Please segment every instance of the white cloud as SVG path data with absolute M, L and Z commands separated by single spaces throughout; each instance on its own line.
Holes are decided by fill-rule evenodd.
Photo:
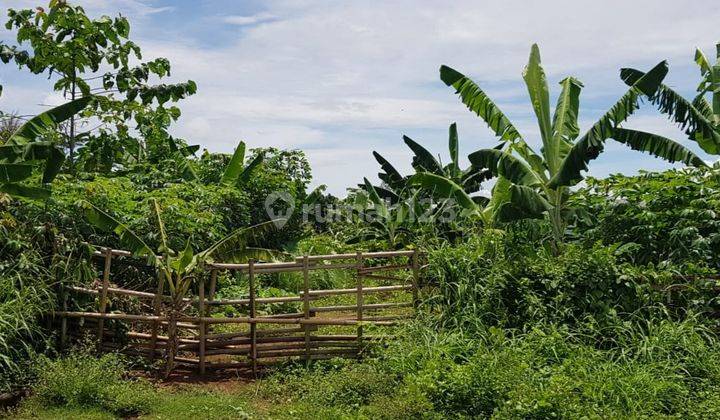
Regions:
M 222 21 L 229 24 L 240 26 L 252 25 L 272 20 L 278 17 L 274 15 L 269 13 L 258 13 L 258 14 L 243 16 L 245 15 L 232 15 L 223 17 Z
M 242 31 L 223 32 L 223 38 L 207 43 L 219 31 L 215 25 L 208 25 L 203 39 L 195 39 L 182 28 L 164 28 L 153 3 L 136 0 L 93 0 L 86 3 L 107 13 L 121 12 L 143 18 L 131 23 L 145 38 L 137 40 L 148 58 L 165 55 L 173 62 L 173 80 L 196 79 L 200 92 L 182 104 L 184 114 L 175 130 L 179 134 L 215 150 L 230 151 L 241 137 L 253 145 L 307 148 L 318 183 L 331 183 L 335 194 L 377 170 L 370 153 L 374 148 L 384 154 L 402 153 L 401 133 L 406 133 L 446 156 L 446 125 L 458 121 L 464 153 L 495 144 L 489 132 L 438 79 L 438 66 L 445 63 L 473 76 L 525 134 L 535 144 L 539 136 L 520 75 L 532 42 L 539 42 L 552 93 L 557 93 L 557 83 L 564 75 L 574 75 L 585 83 L 582 99 L 582 128 L 586 128 L 625 90 L 616 73 L 621 65 L 648 68 L 666 57 L 671 63 L 669 83 L 691 92 L 697 75 L 689 70 L 695 45 L 710 51 L 719 34 L 715 24 L 720 18 L 720 11 L 712 1 L 674 2 L 667 0 L 612 1 L 579 0 L 479 2 L 469 0 L 440 3 L 434 1 L 400 0 L 377 2 L 344 2 L 271 0 L 261 3 L 263 10 L 221 17 L 226 23 L 242 26 Z M 656 115 L 637 120 L 651 128 L 664 118 Z M 615 160 L 598 162 L 609 167 L 626 153 L 609 146 Z M 176 10 L 202 20 L 208 16 L 196 16 L 176 6 Z M 398 164 L 409 157 L 398 155 Z M 642 157 L 642 165 L 654 159 Z M 633 166 L 625 159 L 623 169 Z

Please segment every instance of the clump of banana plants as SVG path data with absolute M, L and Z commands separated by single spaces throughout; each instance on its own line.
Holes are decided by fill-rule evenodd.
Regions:
M 693 166 L 703 166 L 704 162 L 692 152 L 674 141 L 654 134 L 622 128 L 622 124 L 639 108 L 642 98 L 654 98 L 669 68 L 664 60 L 633 81 L 624 95 L 620 97 L 612 107 L 581 136 L 578 120 L 582 83 L 571 76 L 560 81 L 561 91 L 553 113 L 550 105 L 548 84 L 541 62 L 539 48 L 533 44 L 528 62 L 522 74 L 538 124 L 542 145 L 539 152 L 535 151 L 509 119 L 475 82 L 461 73 L 445 65 L 440 67 L 440 78 L 447 85 L 455 89 L 461 100 L 469 109 L 483 119 L 500 142 L 495 148 L 481 149 L 468 156 L 475 170 L 488 170 L 496 179 L 489 202 L 484 206 L 474 201 L 458 183 L 446 176 L 428 171 L 416 174 L 408 182 L 453 199 L 467 211 L 478 214 L 489 225 L 523 219 L 547 219 L 552 227 L 552 244 L 556 251 L 562 242 L 567 223 L 573 211 L 568 205 L 569 188 L 583 179 L 581 172 L 588 170 L 588 163 L 602 153 L 606 140 L 612 139 L 670 161 L 681 161 Z

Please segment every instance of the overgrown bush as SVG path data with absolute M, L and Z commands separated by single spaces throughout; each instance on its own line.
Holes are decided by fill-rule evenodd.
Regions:
M 603 180 L 588 178 L 586 187 L 578 191 L 571 200 L 571 205 L 579 209 L 581 215 L 571 232 L 577 240 L 590 245 L 599 240 L 606 244 L 621 244 L 624 250 L 623 259 L 639 264 L 676 264 L 705 265 L 715 268 L 720 267 L 717 257 L 720 247 L 720 168 L 690 168 L 680 170 L 646 173 L 631 177 L 615 174 Z
M 34 396 L 40 402 L 49 406 L 64 407 L 102 408 L 122 417 L 135 416 L 149 412 L 153 399 L 151 386 L 141 381 L 130 382 L 125 379 L 126 366 L 116 354 L 108 354 L 98 357 L 84 351 L 73 351 L 67 356 L 56 360 L 42 359 L 37 369 L 37 382 L 33 388 Z

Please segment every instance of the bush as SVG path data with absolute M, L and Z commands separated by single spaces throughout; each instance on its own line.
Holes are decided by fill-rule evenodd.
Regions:
M 63 358 L 55 360 L 45 359 L 40 363 L 37 372 L 38 379 L 33 389 L 35 398 L 48 406 L 65 407 L 101 408 L 123 417 L 140 415 L 149 412 L 153 397 L 151 387 L 147 383 L 140 381 L 131 382 L 124 379 L 126 366 L 116 354 L 107 354 L 98 358 L 85 351 L 77 351 Z

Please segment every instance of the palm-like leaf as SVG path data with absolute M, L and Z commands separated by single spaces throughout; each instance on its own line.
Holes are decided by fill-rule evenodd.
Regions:
M 426 172 L 420 172 L 410 177 L 409 184 L 419 186 L 426 190 L 432 191 L 434 195 L 444 198 L 451 198 L 464 209 L 474 212 L 479 212 L 479 207 L 465 191 L 462 187 L 452 181 L 442 176 Z
M 248 182 L 252 174 L 253 170 L 263 162 L 264 158 L 264 153 L 260 152 L 253 159 L 242 171 L 237 178 L 237 185 L 241 186 Z
M 22 144 L 34 141 L 40 136 L 48 131 L 57 128 L 58 125 L 84 109 L 93 98 L 89 96 L 74 100 L 53 108 L 38 115 L 29 120 L 18 129 L 8 140 L 8 144 Z
M 135 233 L 131 229 L 121 222 L 95 206 L 91 203 L 86 201 L 81 202 L 86 219 L 98 228 L 107 232 L 113 232 L 119 236 L 121 244 L 132 252 L 135 256 L 146 256 L 155 259 L 155 254 L 151 248 Z
M 430 152 L 422 146 L 407 136 L 403 136 L 403 139 L 406 144 L 414 153 L 412 164 L 413 168 L 417 171 L 425 171 L 438 174 L 443 172 L 443 168 L 440 164 Z
M 537 118 L 543 145 L 543 153 L 545 157 L 545 161 L 551 173 L 555 173 L 557 166 L 560 164 L 557 146 L 552 140 L 552 128 L 550 114 L 549 91 L 545 74 L 541 64 L 539 49 L 537 44 L 533 44 L 531 50 L 529 60 L 523 72 L 523 79 L 525 80 L 532 106 Z
M 484 120 L 497 137 L 504 141 L 513 141 L 521 138 L 519 132 L 505 115 L 498 107 L 485 93 L 478 85 L 469 78 L 457 71 L 444 65 L 440 67 L 440 78 L 446 85 L 455 88 L 462 101 L 471 111 L 475 113 Z
M 469 155 L 468 158 L 475 167 L 488 169 L 494 176 L 502 176 L 517 184 L 529 186 L 536 186 L 542 184 L 536 173 L 524 162 L 516 157 L 506 152 L 496 149 L 482 149 Z
M 378 174 L 379 179 L 392 188 L 397 188 L 404 183 L 404 178 L 395 167 L 391 164 L 381 155 L 377 152 L 373 150 L 373 155 L 376 160 L 380 165 L 383 172 Z
M 639 100 L 642 95 L 652 98 L 656 93 L 668 70 L 667 62 L 663 61 L 634 82 L 630 88 L 591 128 L 582 138 L 575 143 L 564 160 L 559 170 L 550 181 L 549 186 L 553 188 L 565 185 L 572 185 L 583 179 L 581 172 L 587 171 L 589 161 L 595 159 L 604 149 L 604 142 L 613 135 L 615 129 L 639 108 Z
M 617 141 L 626 144 L 634 150 L 647 152 L 654 156 L 659 157 L 670 162 L 682 162 L 687 165 L 699 167 L 707 166 L 705 162 L 698 156 L 690 150 L 678 143 L 670 139 L 654 134 L 636 130 L 617 128 L 612 138 Z
M 246 147 L 245 143 L 241 140 L 234 152 L 232 157 L 230 161 L 226 167 L 224 172 L 221 178 L 221 184 L 227 185 L 231 185 L 235 182 L 242 171 L 244 163 Z
M 218 241 L 208 248 L 199 254 L 201 260 L 214 261 L 223 261 L 230 262 L 247 259 L 249 245 L 260 241 L 268 232 L 273 231 L 278 220 L 274 220 L 247 227 L 238 229 L 229 235 Z
M 656 106 L 662 113 L 668 115 L 669 119 L 678 125 L 692 140 L 696 141 L 705 152 L 712 154 L 720 154 L 720 134 L 715 126 L 707 116 L 707 109 L 701 111 L 697 108 L 692 103 L 670 88 L 664 85 L 660 85 L 657 93 L 650 98 L 650 102 Z M 644 76 L 644 72 L 629 68 L 623 68 L 621 71 L 621 77 L 626 83 L 631 85 Z

